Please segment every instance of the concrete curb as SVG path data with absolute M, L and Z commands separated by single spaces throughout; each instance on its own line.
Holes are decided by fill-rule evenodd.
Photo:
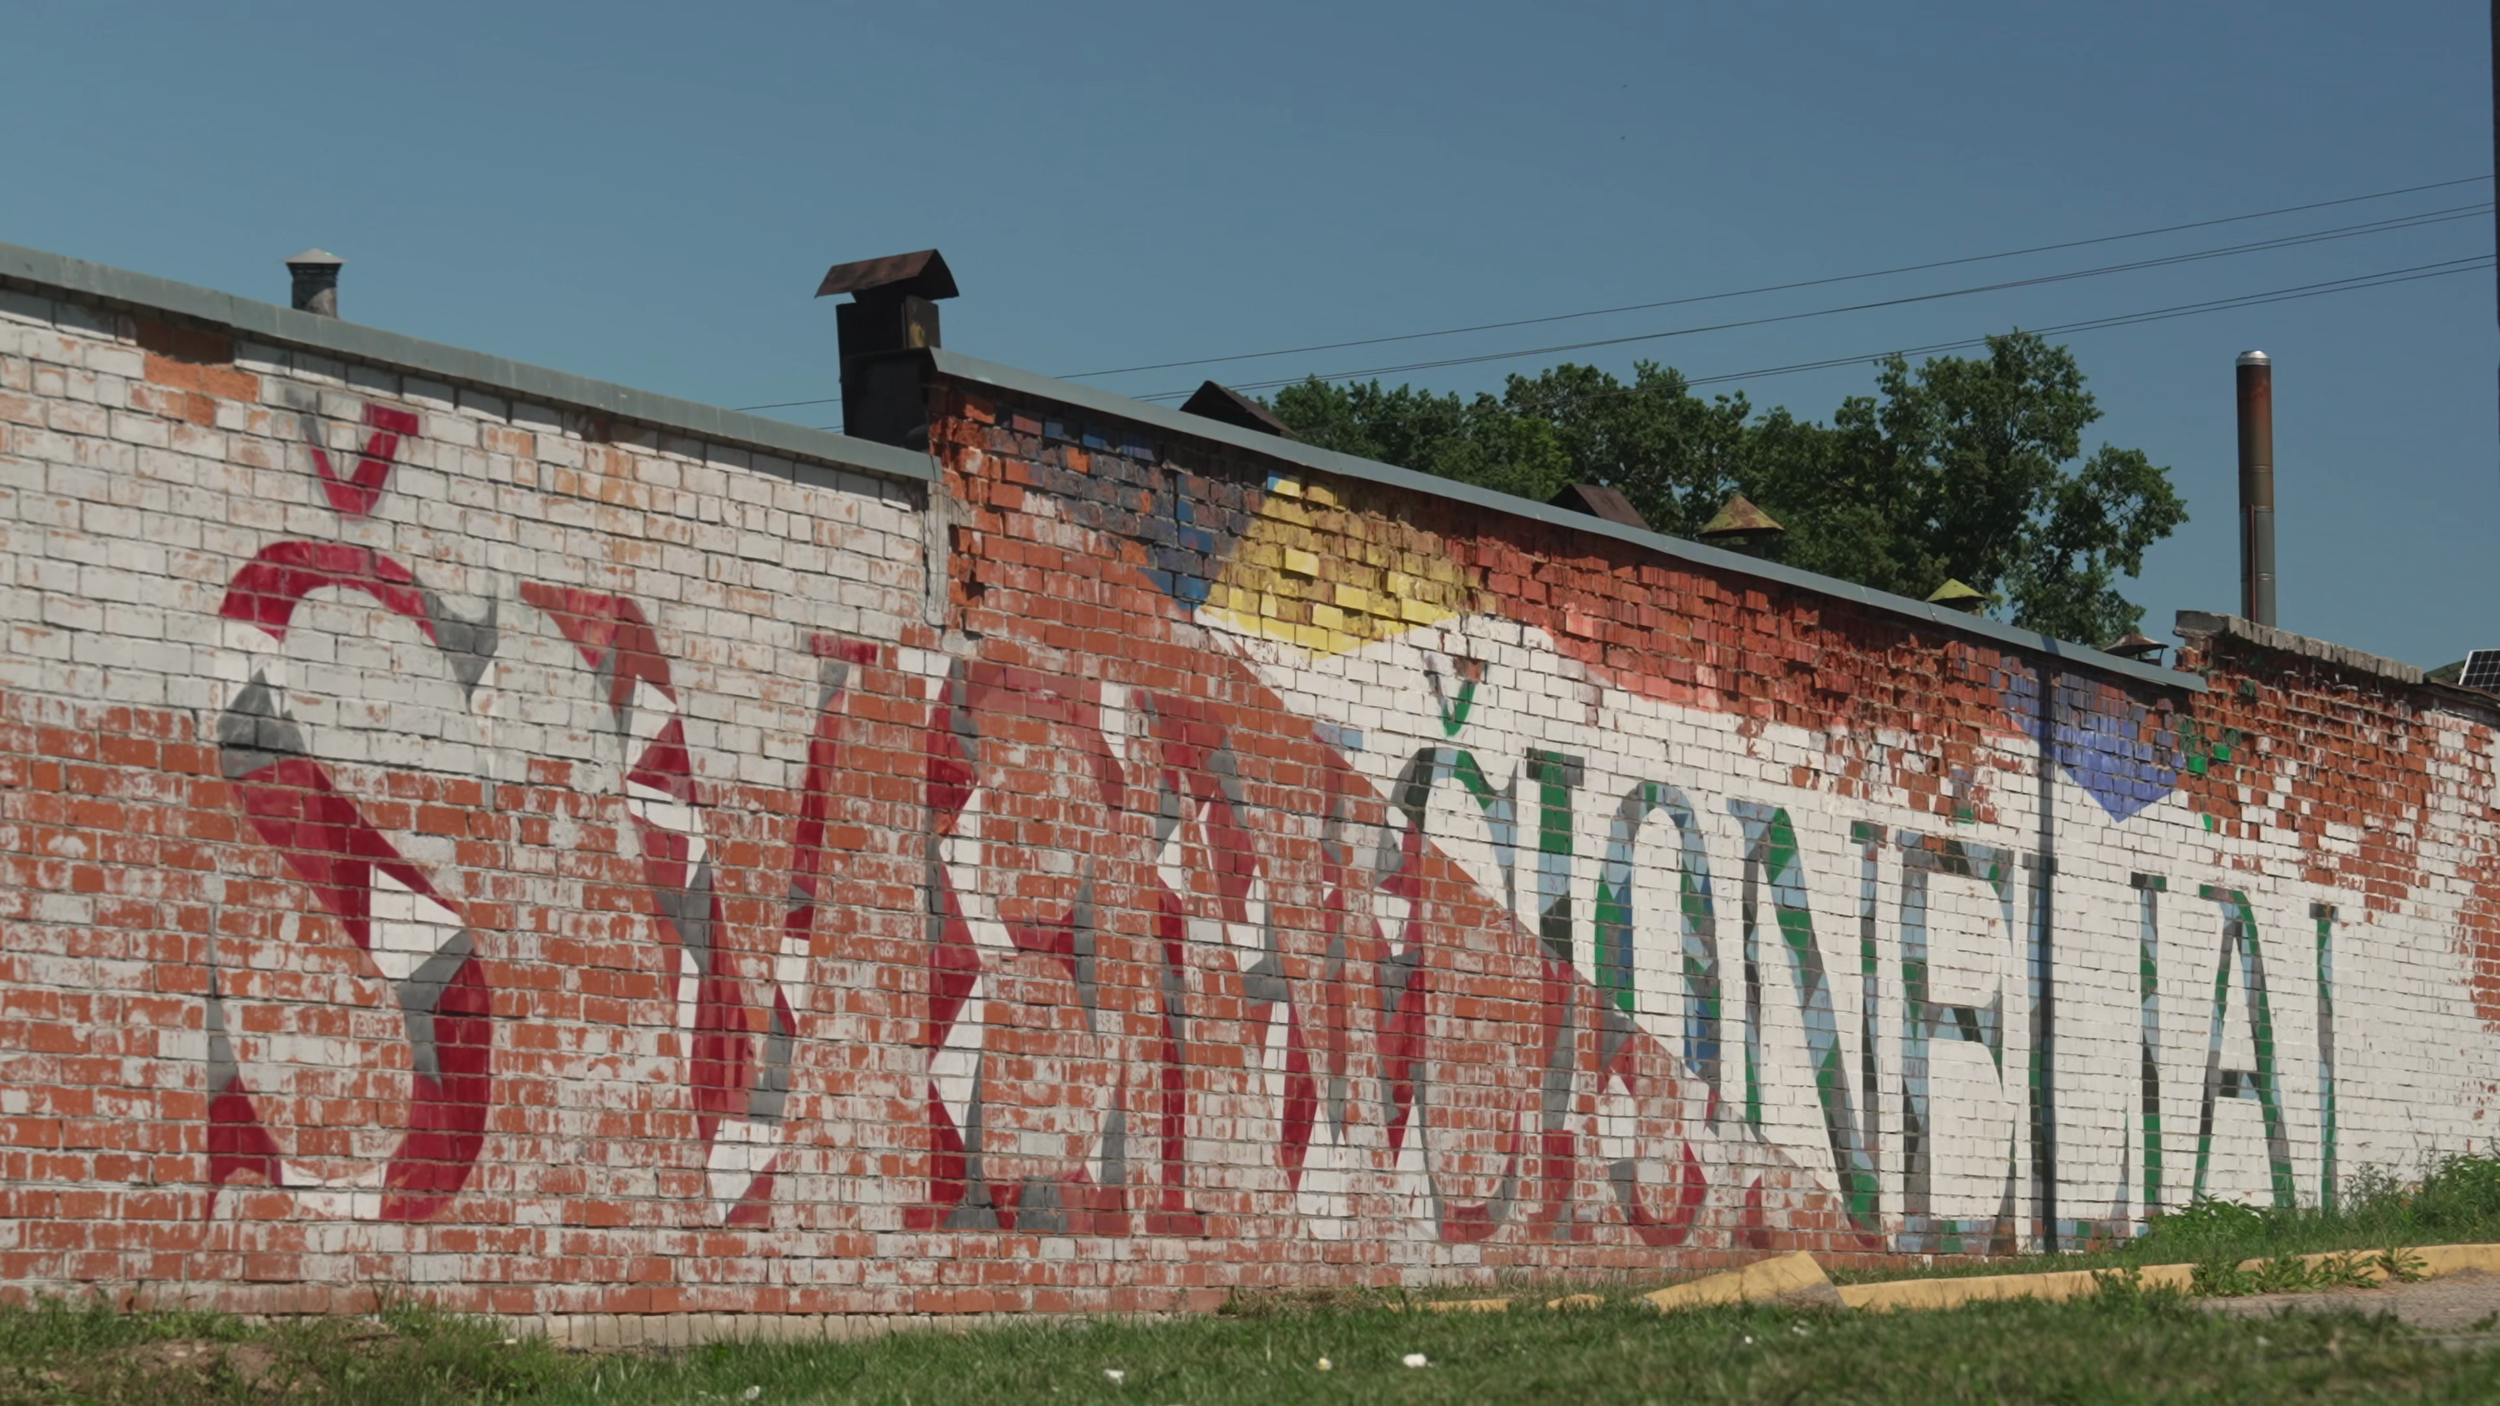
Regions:
M 2098 1290 L 2097 1271 L 2081 1270 L 2027 1274 L 1890 1281 L 1841 1287 L 1839 1296 L 1850 1308 L 1881 1311 L 1950 1308 L 1974 1302 L 2024 1298 L 2055 1301 L 2088 1296 Z M 2465 1244 L 2407 1248 L 2422 1260 L 2424 1276 L 2434 1278 L 2469 1270 L 2500 1272 L 2500 1244 Z M 2140 1277 L 2144 1287 L 2188 1288 L 2193 1266 L 2180 1264 L 2142 1267 Z M 2337 1251 L 2299 1256 L 2302 1262 L 2313 1266 L 2352 1252 Z M 2255 1271 L 2265 1260 L 2248 1259 L 2238 1267 Z M 2368 1272 L 2374 1280 L 2384 1280 L 2384 1272 L 2373 1267 Z
M 1736 1271 L 1709 1276 L 1649 1293 L 1643 1297 L 1660 1311 L 1751 1302 L 1845 1306 L 1846 1297 L 1837 1293 L 1817 1260 L 1810 1253 L 1800 1252 L 1757 1262 Z
M 1948 1309 L 1976 1302 L 2024 1299 L 2059 1301 L 2087 1297 L 2098 1291 L 2101 1271 L 2085 1270 L 1901 1280 L 1833 1287 L 1812 1254 L 1800 1253 L 1760 1261 L 1743 1269 L 1690 1281 L 1643 1296 L 1661 1312 L 1747 1302 L 1836 1302 L 1852 1310 L 1882 1311 Z M 2466 1271 L 2500 1272 L 2500 1243 L 2407 1247 L 2421 1261 L 2424 1278 L 2435 1278 Z M 2143 1287 L 2187 1289 L 2193 1276 L 2192 1264 L 2142 1266 L 2137 1273 Z M 2302 1263 L 2314 1266 L 2348 1254 L 2375 1253 L 2337 1251 L 2299 1256 Z M 1508 1301 L 1477 1301 L 1451 1308 L 1506 1305 Z M 2266 1261 L 2249 1258 L 2238 1267 L 2252 1272 Z M 2384 1281 L 2385 1272 L 2374 1266 L 2365 1271 L 2373 1280 Z M 1549 1308 L 1576 1306 L 1573 1298 L 1548 1303 Z

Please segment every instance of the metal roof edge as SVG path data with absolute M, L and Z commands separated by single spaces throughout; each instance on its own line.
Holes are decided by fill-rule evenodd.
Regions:
M 494 391 L 519 400 L 592 410 L 693 437 L 831 464 L 894 479 L 928 483 L 937 477 L 933 459 L 923 453 L 567 373 L 22 246 L 0 243 L 0 280 L 80 299 L 94 299 L 211 323 L 258 341 L 301 348 Z
M 1738 574 L 1855 603 L 1873 610 L 2092 669 L 2190 693 L 2206 692 L 2206 681 L 2194 675 L 2108 654 L 2097 649 L 1845 581 L 1525 499 L 1185 413 L 1108 392 L 935 348 L 929 351 L 938 372 L 953 379 L 984 384 L 1248 451 L 1320 472 L 1432 496 L 1631 543 L 1700 567 Z

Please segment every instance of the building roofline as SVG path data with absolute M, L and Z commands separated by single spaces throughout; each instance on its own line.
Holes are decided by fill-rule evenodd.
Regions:
M 2185 638 L 2210 642 L 2215 637 L 2234 638 L 2263 649 L 2313 660 L 2350 673 L 2383 680 L 2420 691 L 2442 702 L 2489 715 L 2500 715 L 2500 696 L 2431 678 L 2426 671 L 2404 662 L 2301 635 L 2230 614 L 2182 610 L 2177 613 L 2176 633 Z
M 590 410 L 689 437 L 830 464 L 894 479 L 928 483 L 936 478 L 935 464 L 924 453 L 610 383 L 22 246 L 0 243 L 0 283 L 80 300 L 102 302 L 204 322 L 256 341 L 312 351 L 484 389 L 525 402 Z
M 2202 678 L 1887 592 L 1585 514 L 1248 429 L 938 348 L 929 351 L 937 372 L 949 379 L 992 387 L 1220 444 L 1330 475 L 1422 494 L 1630 543 L 1693 566 L 1741 575 L 1854 603 L 1870 610 L 2083 668 L 2192 693 L 2207 690 Z

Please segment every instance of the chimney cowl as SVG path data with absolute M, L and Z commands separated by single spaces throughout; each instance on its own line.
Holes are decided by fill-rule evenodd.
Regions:
M 923 375 L 927 352 L 942 345 L 938 301 L 957 297 L 958 287 L 940 252 L 930 249 L 836 265 L 821 279 L 816 297 L 848 293 L 852 299 L 835 308 L 845 434 L 914 449 L 926 446 L 928 438 L 927 392 Z
M 310 248 L 284 261 L 292 276 L 291 306 L 298 311 L 334 318 L 338 316 L 338 282 L 345 260 L 318 248 Z
M 931 249 L 835 265 L 823 276 L 816 297 L 848 293 L 863 302 L 875 295 L 885 297 L 916 296 L 933 301 L 958 297 L 958 287 L 940 251 Z

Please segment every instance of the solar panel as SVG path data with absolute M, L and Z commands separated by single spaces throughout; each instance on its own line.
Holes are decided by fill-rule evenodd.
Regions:
M 2465 662 L 2459 683 L 2464 687 L 2500 693 L 2500 649 L 2473 650 Z

